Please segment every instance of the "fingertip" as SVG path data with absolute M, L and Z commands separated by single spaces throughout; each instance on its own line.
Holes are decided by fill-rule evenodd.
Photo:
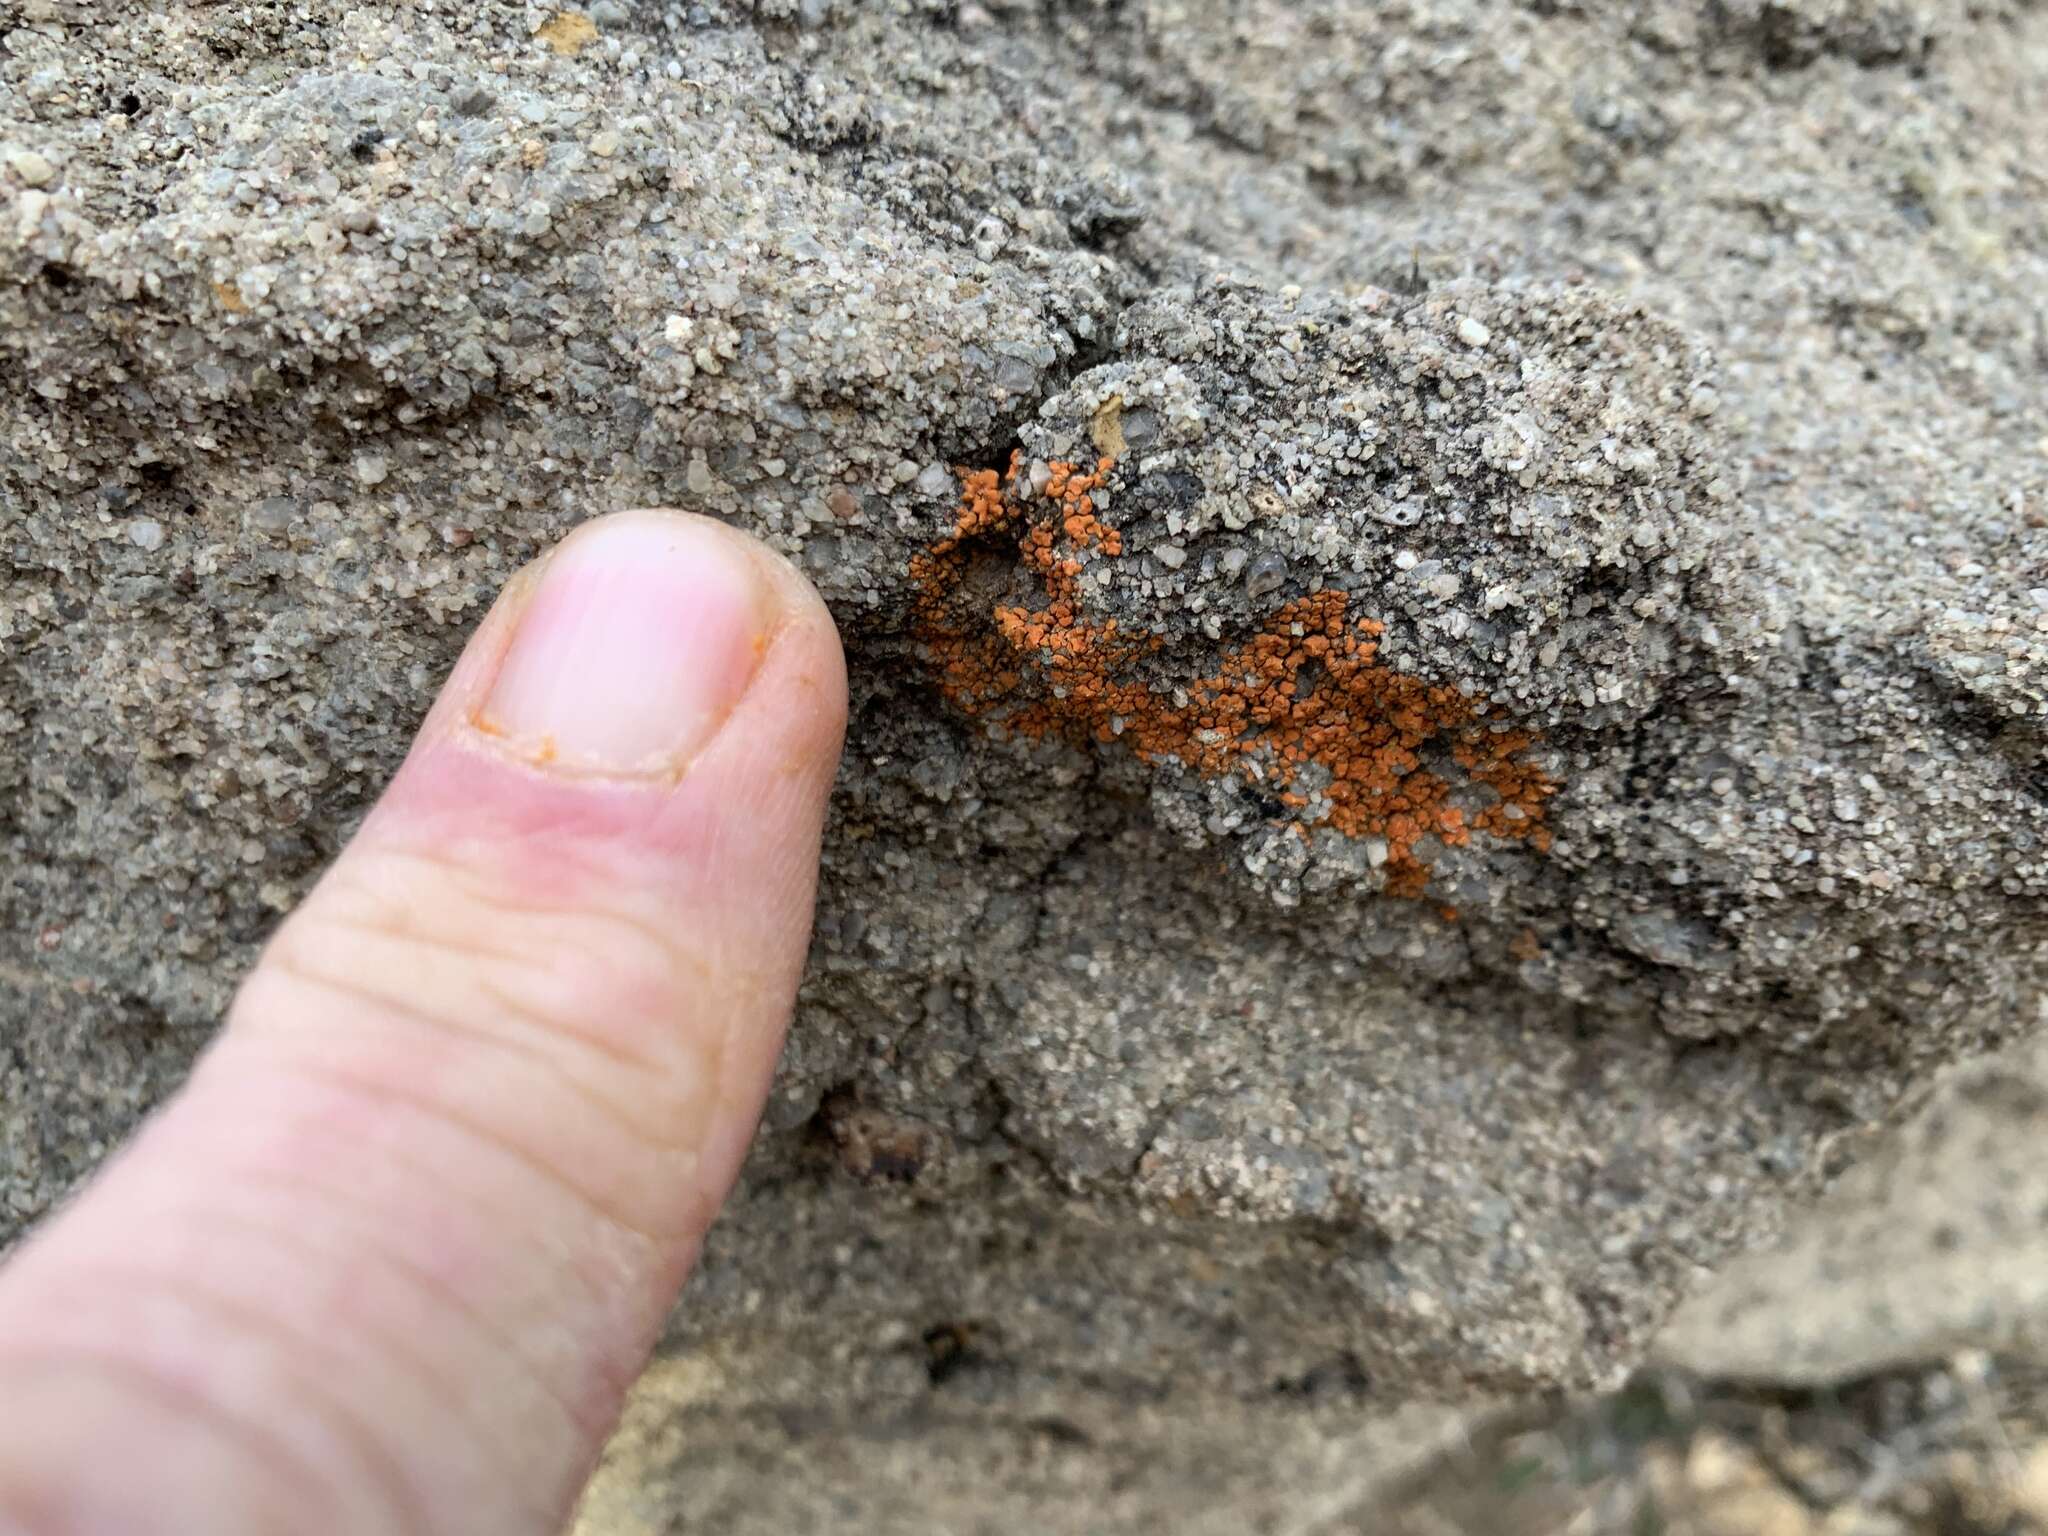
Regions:
M 666 509 L 640 509 L 594 519 L 513 578 L 474 636 L 425 723 L 406 765 L 364 830 L 370 838 L 423 822 L 520 840 L 558 835 L 588 843 L 623 842 L 645 853 L 696 860 L 706 819 L 742 823 L 819 816 L 837 767 L 848 709 L 846 666 L 837 627 L 817 590 L 790 561 L 750 535 L 712 518 Z
M 313 1478 L 368 1479 L 428 1530 L 536 1529 L 562 1512 L 734 1177 L 758 1120 L 803 966 L 824 814 L 847 716 L 846 666 L 831 614 L 800 571 L 747 535 L 701 516 L 649 510 L 594 520 L 514 579 L 468 645 L 402 769 L 357 837 L 268 948 L 203 1064 L 141 1142 L 7 1271 L 17 1333 L 44 1355 L 93 1347 L 213 1408 L 186 1487 L 138 1529 L 182 1529 L 239 1474 L 244 1428 L 282 1421 Z M 117 1439 L 157 1421 L 144 1384 L 124 1383 L 96 1411 Z M 63 1469 L 0 1460 L 0 1508 L 63 1482 Z M 446 1422 L 449 1396 L 477 1404 L 472 1420 Z M 391 1529 L 375 1517 L 323 1528 Z M 0 1394 L 25 1390 L 22 1360 Z

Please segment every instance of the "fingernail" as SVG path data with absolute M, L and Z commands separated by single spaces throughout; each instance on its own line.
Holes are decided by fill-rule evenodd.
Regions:
M 474 724 L 538 764 L 574 770 L 619 773 L 649 772 L 680 766 L 710 741 L 750 685 L 780 610 L 775 591 L 739 536 L 701 519 L 652 513 L 608 520 L 570 538 L 544 567 Z

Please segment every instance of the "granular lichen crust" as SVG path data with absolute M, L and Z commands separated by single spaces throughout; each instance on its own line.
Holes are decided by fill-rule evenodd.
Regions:
M 1487 718 L 1485 702 L 1376 663 L 1382 624 L 1350 613 L 1351 595 L 1333 586 L 1281 603 L 1206 676 L 1161 675 L 1144 664 L 1160 647 L 1142 628 L 1127 638 L 1112 619 L 1090 619 L 1079 581 L 1086 560 L 1123 555 L 1123 536 L 1099 520 L 1094 498 L 1115 467 L 1107 455 L 1086 471 L 1058 459 L 1031 474 L 1014 455 L 1007 473 L 966 471 L 955 530 L 912 561 L 921 638 L 951 702 L 1007 732 L 1031 738 L 1059 735 L 1126 747 L 1144 761 L 1173 763 L 1209 779 L 1241 778 L 1275 802 L 1276 818 L 1306 840 L 1315 827 L 1367 842 L 1389 893 L 1420 896 L 1430 877 L 1416 850 L 1426 836 L 1458 848 L 1475 832 L 1547 847 L 1543 806 L 1557 785 L 1526 759 L 1533 735 Z M 1002 561 L 1006 544 L 1040 588 L 1026 601 L 989 601 L 975 559 Z

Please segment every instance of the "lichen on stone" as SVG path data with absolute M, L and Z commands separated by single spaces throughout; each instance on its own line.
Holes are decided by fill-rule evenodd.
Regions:
M 912 561 L 921 638 L 948 699 L 968 713 L 1025 738 L 1060 736 L 1123 746 L 1145 761 L 1172 761 L 1212 780 L 1234 776 L 1262 786 L 1280 820 L 1305 840 L 1318 828 L 1371 843 L 1389 893 L 1419 897 L 1430 875 L 1416 848 L 1427 836 L 1460 847 L 1476 832 L 1546 848 L 1545 803 L 1559 786 L 1525 757 L 1535 736 L 1487 716 L 1485 702 L 1378 663 L 1379 622 L 1351 612 L 1351 594 L 1331 586 L 1279 604 L 1206 675 L 1162 674 L 1144 665 L 1160 648 L 1148 633 L 1120 631 L 1117 620 L 1090 618 L 1080 577 L 1088 561 L 1123 556 L 1124 539 L 1097 516 L 1094 496 L 1116 467 L 1106 454 L 1090 470 L 1053 460 L 1039 481 L 1014 454 L 1006 473 L 966 471 L 955 528 Z M 1006 558 L 1038 579 L 1035 593 L 990 592 Z

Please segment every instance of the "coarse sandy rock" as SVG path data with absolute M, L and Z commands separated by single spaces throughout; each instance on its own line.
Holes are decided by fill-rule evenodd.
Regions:
M 1939 1072 L 2039 1029 L 2048 953 L 2048 434 L 2044 434 L 2048 18 L 2025 5 L 1833 0 L 1626 5 L 1145 0 L 519 4 L 236 0 L 155 10 L 81 0 L 0 3 L 0 785 L 0 1240 L 45 1210 L 181 1077 L 264 934 L 340 846 L 393 767 L 466 632 L 510 572 L 579 520 L 625 504 L 681 505 L 745 525 L 799 561 L 840 617 L 853 667 L 853 727 L 828 835 L 816 946 L 767 1131 L 668 1342 L 704 1369 L 637 1412 L 629 1504 L 649 1520 L 780 1529 L 909 1509 L 928 1476 L 966 1523 L 978 1446 L 1015 1436 L 985 1515 L 1064 1498 L 1079 1530 L 1112 1486 L 1239 1530 L 1267 1506 L 1235 1476 L 1119 1482 L 1120 1468 L 1247 1467 L 1252 1446 L 1342 1514 L 1424 1423 L 1520 1392 L 1614 1383 L 1681 1297 L 1758 1242 Z M 1396 827 L 1375 778 L 1349 831 L 1332 809 L 1349 762 L 1284 722 L 1205 757 L 1186 724 L 1260 638 L 1329 603 L 1375 626 L 1373 673 L 1310 726 L 1368 727 L 1389 698 L 1429 701 L 1400 772 L 1473 829 Z M 1015 692 L 970 697 L 944 663 L 1007 643 L 1001 609 L 1037 610 L 1040 574 L 1006 533 L 962 545 L 938 633 L 931 564 L 956 529 L 963 473 L 1008 470 L 1016 519 L 1046 518 L 1052 464 L 1108 460 L 1090 513 L 1117 542 L 1064 532 L 1082 624 L 1141 640 L 1111 678 L 1141 725 L 1082 709 L 1043 646 L 1014 647 Z M 836 1468 L 770 1503 L 734 1469 Z M 1757 1340 L 1781 1338 L 1805 1281 L 1773 1291 Z M 1506 734 L 1514 773 L 1474 770 L 1473 742 Z M 1811 1357 L 1871 1364 L 1847 1334 Z

